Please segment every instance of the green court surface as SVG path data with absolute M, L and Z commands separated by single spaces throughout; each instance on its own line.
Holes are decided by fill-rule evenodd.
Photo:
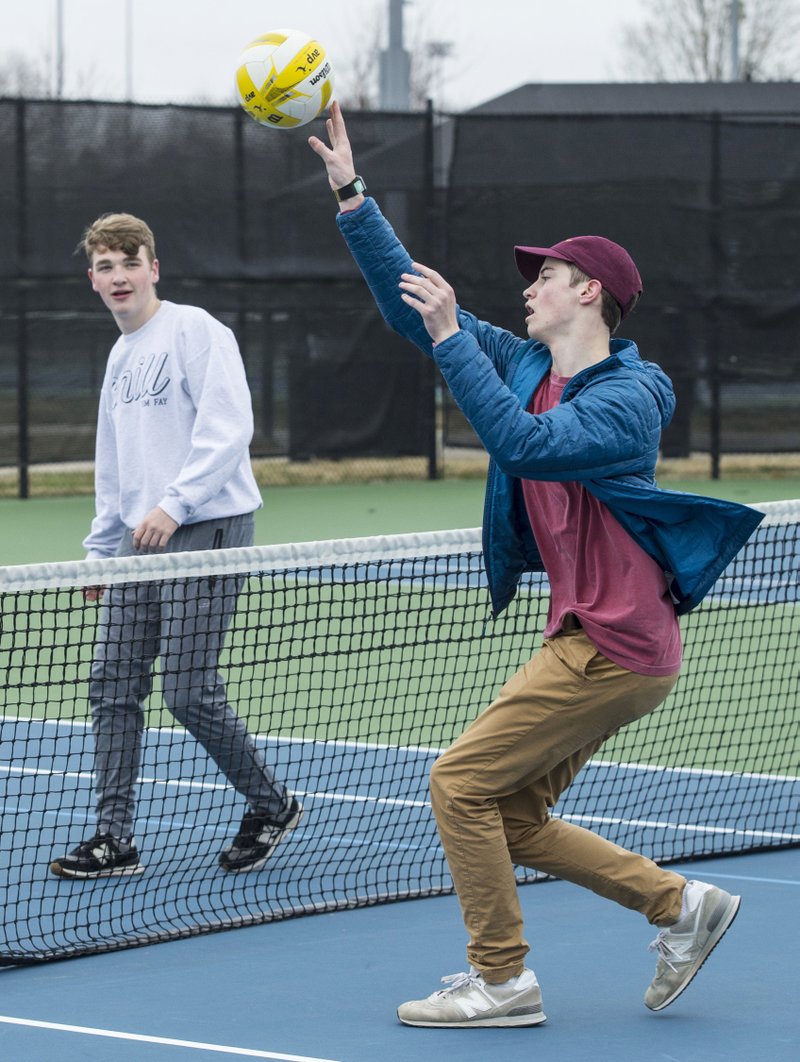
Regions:
M 257 513 L 256 540 L 257 545 L 480 526 L 482 515 L 484 485 L 482 479 L 455 479 L 440 481 L 401 481 L 361 484 L 263 488 L 264 507 Z M 84 555 L 81 545 L 93 516 L 93 499 L 85 496 L 36 498 L 27 500 L 0 499 L 0 565 L 11 565 L 81 559 Z M 752 503 L 800 497 L 800 478 L 796 477 L 679 481 L 663 480 L 663 487 Z
M 485 591 L 477 588 L 443 593 L 434 582 L 409 588 L 395 581 L 335 582 L 314 576 L 304 581 L 279 573 L 252 577 L 239 600 L 239 609 L 221 662 L 238 711 L 253 730 L 295 740 L 367 742 L 430 747 L 447 746 L 514 670 L 537 649 L 547 604 L 538 594 L 521 593 L 502 617 L 488 625 Z M 796 605 L 719 605 L 709 600 L 682 621 L 686 655 L 680 686 L 659 712 L 625 728 L 605 746 L 604 755 L 618 762 L 711 770 L 800 774 L 800 738 L 793 718 L 791 665 L 800 619 Z M 95 640 L 96 607 L 75 590 L 2 596 L 0 649 L 8 654 L 2 708 L 5 715 L 33 718 L 84 719 L 89 708 L 80 676 L 87 674 Z M 151 728 L 175 725 L 162 702 L 157 678 L 149 702 L 148 718 Z M 680 717 L 680 727 L 664 723 Z
M 444 481 L 403 481 L 349 485 L 275 487 L 262 489 L 264 504 L 256 516 L 256 544 L 261 545 L 479 526 L 482 517 L 483 485 L 480 480 L 448 480 Z M 0 499 L 0 564 L 9 565 L 80 559 L 85 555 L 81 546 L 95 510 L 92 497 L 37 497 L 25 501 Z
M 263 586 L 242 594 L 224 665 L 240 711 L 259 731 L 264 703 L 271 703 L 274 714 L 268 729 L 289 738 L 336 736 L 351 741 L 403 742 L 423 746 L 443 746 L 451 741 L 466 699 L 475 712 L 488 701 L 499 683 L 534 651 L 546 606 L 533 595 L 521 595 L 485 638 L 486 592 L 475 589 L 447 599 L 435 583 L 412 589 L 383 581 L 367 586 L 311 578 L 301 583 L 286 574 L 264 578 Z M 781 677 L 797 636 L 796 605 L 717 603 L 711 597 L 682 623 L 687 652 L 681 690 L 680 729 L 654 739 L 659 715 L 628 728 L 613 742 L 615 759 L 729 771 L 752 770 L 754 749 L 741 741 L 742 733 L 759 734 L 757 770 L 769 772 L 798 763 L 797 736 L 782 706 L 788 701 Z M 478 526 L 481 518 L 483 483 L 477 480 L 454 480 L 435 483 L 401 482 L 355 486 L 291 487 L 266 489 L 256 531 L 259 544 Z M 27 626 L 28 652 L 16 656 L 20 672 L 8 686 L 5 712 L 46 717 L 46 702 L 57 703 L 60 716 L 84 716 L 88 709 L 69 679 L 92 659 L 95 616 L 77 591 L 63 593 L 42 615 L 41 637 L 48 646 L 47 665 L 66 677 L 59 694 L 35 676 L 37 633 Z M 80 558 L 80 542 L 92 514 L 91 498 L 54 498 L 0 503 L 2 555 L 16 563 Z M 793 479 L 668 484 L 755 502 L 792 493 L 798 485 Z M 171 725 L 155 688 L 151 701 L 151 725 Z M 270 639 L 251 636 L 264 623 L 262 590 L 269 596 Z M 3 607 L 6 631 L 13 627 L 15 604 L 9 599 Z M 32 602 L 21 605 L 21 615 L 38 614 Z M 46 630 L 54 613 L 70 619 Z M 293 621 L 283 625 L 281 611 L 291 610 Z M 730 718 L 734 690 L 739 718 Z M 382 719 L 365 707 L 381 705 Z M 468 692 L 463 686 L 466 673 L 473 684 Z M 290 709 L 302 702 L 302 718 Z

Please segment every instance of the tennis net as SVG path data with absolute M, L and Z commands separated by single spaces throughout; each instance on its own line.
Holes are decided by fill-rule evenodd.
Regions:
M 0 836 L 0 965 L 36 963 L 312 913 L 448 892 L 452 887 L 428 804 L 427 781 L 432 761 L 491 700 L 505 679 L 538 647 L 549 590 L 543 576 L 527 576 L 515 601 L 498 620 L 490 619 L 478 530 L 1 569 Z M 687 655 L 682 679 L 663 707 L 612 737 L 565 794 L 554 812 L 663 862 L 800 844 L 798 521 L 800 502 L 764 504 L 767 517 L 700 607 L 681 621 Z M 190 587 L 198 609 L 231 593 L 236 602 L 220 662 L 229 700 L 273 771 L 304 806 L 304 817 L 259 871 L 229 874 L 217 859 L 238 829 L 246 804 L 203 749 L 164 707 L 163 686 L 172 679 L 158 672 L 145 709 L 134 833 L 145 872 L 135 875 L 78 880 L 54 877 L 48 864 L 95 833 L 94 750 L 88 683 L 101 610 L 79 588 L 100 584 L 139 599 L 155 591 L 180 623 Z M 108 637 L 125 640 L 130 633 L 111 623 Z M 519 883 L 537 881 L 536 872 L 519 869 Z

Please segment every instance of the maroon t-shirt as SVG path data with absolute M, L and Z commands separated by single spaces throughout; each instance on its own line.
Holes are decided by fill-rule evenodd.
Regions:
M 624 530 L 607 507 L 577 482 L 521 481 L 528 516 L 550 581 L 551 595 L 545 637 L 551 636 L 559 631 L 568 612 L 577 617 L 589 639 L 605 657 L 632 672 L 655 676 L 675 673 L 680 667 L 682 652 L 679 624 L 662 569 Z M 528 411 L 541 415 L 558 404 L 568 379 L 551 373 L 536 390 Z

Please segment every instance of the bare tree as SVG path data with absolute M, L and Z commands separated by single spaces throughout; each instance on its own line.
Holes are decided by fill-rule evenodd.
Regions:
M 350 49 L 346 57 L 334 65 L 334 80 L 337 96 L 344 109 L 363 110 L 376 109 L 378 102 L 379 59 L 384 31 L 384 18 L 377 12 L 373 12 L 373 17 L 366 16 L 358 18 L 354 32 L 350 36 Z
M 355 12 L 352 18 L 355 27 L 350 35 L 351 44 L 346 56 L 337 57 L 335 82 L 338 99 L 346 109 L 376 109 L 379 105 L 379 71 L 380 57 L 387 31 L 385 5 L 365 12 Z M 444 107 L 442 96 L 446 80 L 445 64 L 452 54 L 452 43 L 433 38 L 428 8 L 423 5 L 411 9 L 406 26 L 406 47 L 410 55 L 410 81 L 411 109 L 424 109 L 427 99 L 433 97 L 440 109 Z
M 49 98 L 54 95 L 49 71 L 50 63 L 46 56 L 38 63 L 18 52 L 11 51 L 0 54 L 0 96 L 16 96 L 28 98 Z
M 453 42 L 425 39 L 424 31 L 412 53 L 411 74 L 411 107 L 415 110 L 424 109 L 429 98 L 434 100 L 440 110 L 445 108 L 444 87 L 446 81 L 445 64 L 454 52 Z
M 690 81 L 705 82 L 731 79 L 732 7 L 730 0 L 663 0 L 643 23 L 627 25 L 623 30 L 622 47 L 629 76 L 648 81 Z M 792 80 L 800 74 L 800 0 L 741 0 L 738 4 L 738 79 L 755 81 L 776 80 Z
M 36 57 L 26 56 L 18 52 L 10 51 L 0 54 L 0 96 L 16 96 L 28 99 L 52 99 L 58 96 L 55 85 L 56 80 L 53 70 L 52 54 L 44 51 Z M 72 72 L 70 92 L 61 94 L 66 98 L 92 98 L 95 87 L 104 81 L 90 64 Z

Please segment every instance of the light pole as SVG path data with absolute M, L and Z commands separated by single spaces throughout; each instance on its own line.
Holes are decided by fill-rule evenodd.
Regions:
M 388 47 L 380 54 L 380 105 L 382 109 L 404 111 L 408 110 L 410 105 L 410 57 L 403 45 L 403 24 L 402 9 L 406 0 L 389 0 L 389 30 Z
M 133 98 L 133 40 L 132 36 L 133 22 L 133 17 L 132 0 L 125 0 L 125 98 L 127 102 L 132 102 Z
M 56 0 L 56 46 L 55 95 L 56 99 L 61 99 L 63 95 L 64 65 L 64 21 L 63 0 Z
M 740 0 L 731 0 L 730 7 L 730 81 L 740 81 L 739 35 L 739 31 L 741 11 Z

